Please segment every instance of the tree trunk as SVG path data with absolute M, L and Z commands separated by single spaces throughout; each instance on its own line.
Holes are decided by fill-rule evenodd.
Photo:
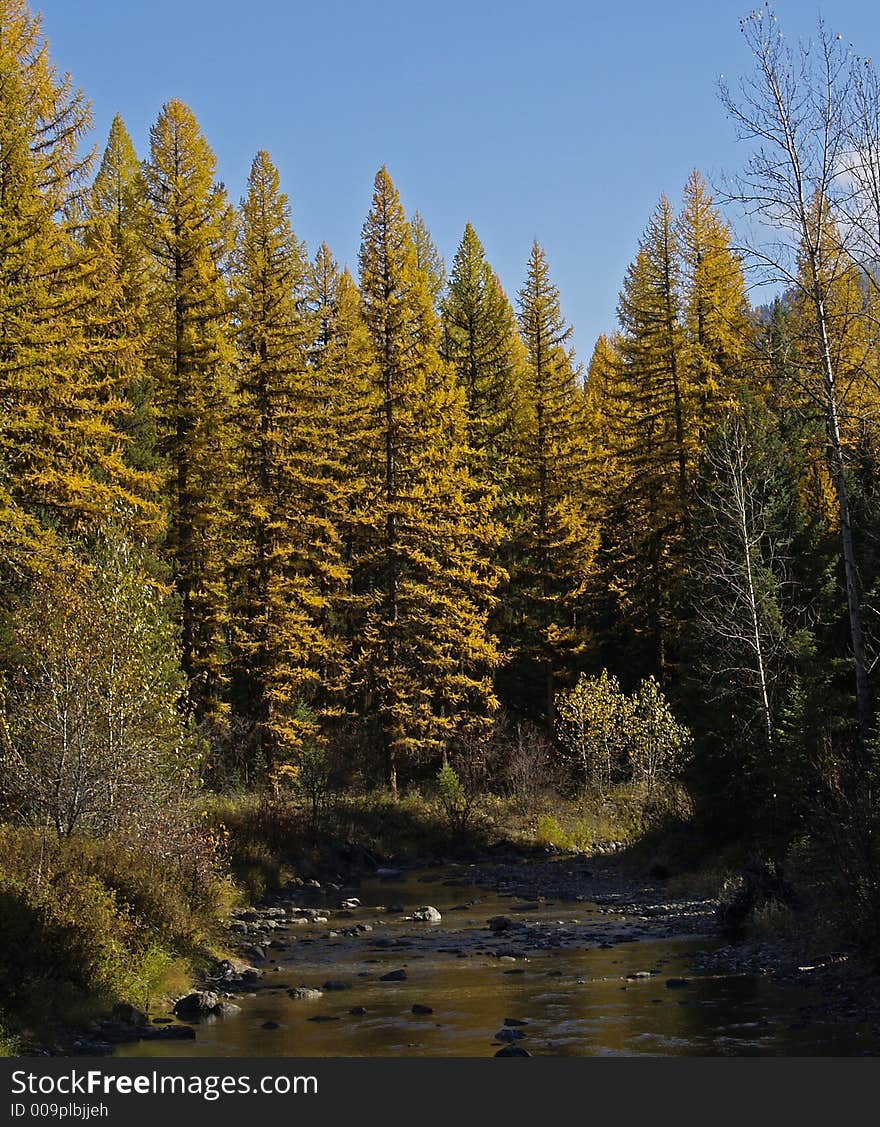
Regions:
M 826 315 L 816 263 L 811 260 L 814 285 L 814 299 L 821 350 L 826 411 L 826 427 L 831 448 L 833 476 L 837 500 L 851 641 L 855 668 L 857 714 L 860 740 L 863 748 L 873 733 L 873 718 L 863 632 L 858 571 L 856 562 L 849 508 L 848 491 L 845 476 L 845 464 L 839 424 L 839 409 L 834 371 L 829 344 Z

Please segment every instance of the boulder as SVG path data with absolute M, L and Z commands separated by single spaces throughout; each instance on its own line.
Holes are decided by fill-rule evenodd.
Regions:
M 114 1044 L 132 1043 L 140 1040 L 145 1032 L 149 1034 L 150 1030 L 129 1023 L 113 1021 L 105 1021 L 100 1023 L 100 1036 L 104 1042 Z
M 178 1016 L 184 1018 L 198 1018 L 213 1012 L 220 1002 L 220 998 L 216 993 L 209 991 L 195 991 L 177 1000 L 174 1005 L 173 1012 Z
M 435 907 L 428 905 L 424 905 L 414 912 L 410 918 L 415 921 L 430 922 L 434 923 L 442 921 L 441 913 Z
M 323 996 L 323 991 L 315 988 L 311 988 L 303 986 L 299 986 L 288 990 L 288 996 L 294 1000 L 313 999 Z
M 526 930 L 528 926 L 523 920 L 514 920 L 506 916 L 500 915 L 490 918 L 487 922 L 487 927 L 495 933 L 498 933 L 510 930 Z

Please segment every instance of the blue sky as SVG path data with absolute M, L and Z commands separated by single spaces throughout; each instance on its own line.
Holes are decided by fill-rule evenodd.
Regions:
M 596 3 L 573 0 L 447 0 L 443 4 L 389 0 L 250 0 L 31 0 L 42 13 L 53 56 L 94 103 L 95 140 L 102 148 L 113 113 L 121 112 L 143 157 L 150 128 L 164 101 L 177 96 L 191 105 L 219 159 L 219 174 L 237 203 L 255 151 L 269 149 L 292 203 L 295 228 L 313 251 L 325 239 L 339 259 L 353 265 L 377 167 L 386 163 L 409 211 L 420 209 L 449 264 L 467 220 L 472 221 L 512 299 L 519 288 L 533 237 L 544 245 L 581 358 L 586 364 L 597 334 L 614 328 L 617 291 L 660 192 L 677 198 L 691 169 L 698 166 L 711 181 L 737 168 L 745 156 L 715 95 L 719 74 L 730 80 L 749 70 L 749 57 L 738 28 L 750 6 L 737 0 Z M 825 22 L 864 55 L 880 56 L 880 6 L 870 0 L 840 0 L 822 6 Z M 774 6 L 782 28 L 790 38 L 811 34 L 820 6 L 791 0 Z

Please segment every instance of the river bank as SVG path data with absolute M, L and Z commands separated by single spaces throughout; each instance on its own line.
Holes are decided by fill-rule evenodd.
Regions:
M 69 1043 L 67 1052 L 131 1055 L 316 1056 L 349 1055 L 579 1055 L 647 1053 L 873 1055 L 880 1050 L 880 1016 L 875 979 L 850 955 L 837 951 L 809 962 L 792 942 L 725 942 L 716 925 L 714 897 L 670 896 L 666 882 L 642 878 L 619 856 L 509 855 L 424 869 L 405 864 L 322 881 L 298 879 L 260 904 L 240 909 L 228 920 L 228 957 L 173 1007 L 131 1023 L 97 1024 Z

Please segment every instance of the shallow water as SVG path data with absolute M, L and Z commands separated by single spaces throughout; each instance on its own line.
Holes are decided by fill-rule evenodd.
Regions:
M 119 1056 L 314 1057 L 345 1056 L 492 1056 L 501 1047 L 496 1035 L 510 1018 L 527 1024 L 513 1026 L 526 1036 L 517 1042 L 534 1055 L 577 1056 L 638 1055 L 856 1055 L 880 1052 L 878 1040 L 868 1027 L 844 1026 L 817 1017 L 822 1001 L 811 991 L 762 976 L 709 976 L 693 971 L 693 956 L 718 944 L 705 937 L 667 937 L 627 941 L 634 926 L 650 935 L 653 925 L 643 917 L 609 916 L 593 903 L 547 902 L 529 910 L 522 902 L 471 886 L 442 884 L 447 873 L 410 874 L 400 881 L 364 881 L 358 894 L 363 905 L 344 920 L 297 929 L 290 950 L 279 953 L 252 996 L 235 996 L 242 1012 L 196 1025 L 196 1041 L 142 1042 L 119 1047 Z M 536 924 L 536 934 L 551 936 L 563 925 L 575 933 L 575 943 L 500 959 L 507 937 L 491 935 L 485 921 L 500 913 Z M 407 911 L 427 903 L 440 909 L 440 924 L 406 922 L 386 909 L 398 903 Z M 306 1000 L 290 999 L 287 989 L 301 985 L 320 987 L 328 980 L 344 981 L 349 988 Z M 327 938 L 327 929 L 368 922 L 374 930 L 357 938 Z M 379 976 L 393 969 L 406 969 L 406 982 L 382 982 Z M 388 950 L 371 946 L 377 940 L 400 940 L 409 945 Z M 432 1008 L 430 1015 L 412 1014 L 414 1003 Z M 687 978 L 686 987 L 667 987 L 670 978 Z M 607 950 L 595 945 L 602 940 L 618 941 Z M 365 1007 L 365 1015 L 351 1015 L 352 1007 Z M 263 1022 L 276 1022 L 279 1028 L 263 1029 Z

